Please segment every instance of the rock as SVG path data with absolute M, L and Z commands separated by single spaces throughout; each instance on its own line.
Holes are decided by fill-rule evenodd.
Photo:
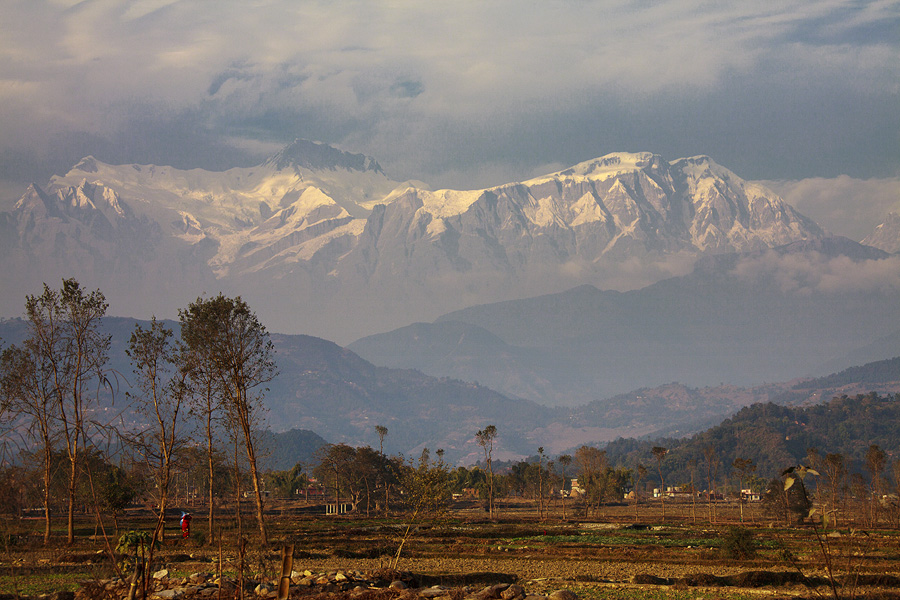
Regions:
M 205 583 L 212 577 L 212 573 L 202 573 L 198 572 L 196 573 L 192 573 L 188 578 L 190 583 L 197 584 Z
M 525 591 L 523 587 L 516 584 L 512 584 L 503 591 L 502 591 L 500 595 L 503 600 L 517 600 L 525 597 Z M 557 600 L 573 600 L 575 599 L 564 598 L 560 598 Z
M 275 591 L 274 585 L 267 583 L 259 583 L 254 590 L 255 594 L 260 597 L 267 597 L 271 593 Z
M 177 599 L 181 597 L 185 594 L 185 590 L 182 588 L 172 588 L 151 593 L 151 598 L 155 598 L 163 600 L 168 600 Z
M 407 584 L 400 580 L 395 580 L 393 581 L 392 581 L 389 587 L 393 589 L 396 589 L 403 590 L 408 588 Z
M 441 596 L 448 596 L 451 592 L 448 590 L 437 586 L 430 588 L 426 588 L 419 591 L 418 595 L 422 598 L 435 598 Z
M 557 590 L 551 593 L 548 598 L 551 600 L 578 600 L 577 595 L 573 592 L 569 590 L 565 589 L 560 589 L 562 590 Z
M 158 580 L 168 577 L 169 573 L 170 572 L 166 569 L 162 569 L 152 574 L 152 578 Z

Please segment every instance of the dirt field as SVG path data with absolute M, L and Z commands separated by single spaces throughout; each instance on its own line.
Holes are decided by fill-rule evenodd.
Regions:
M 515 581 L 533 595 L 568 588 L 583 598 L 755 598 L 766 596 L 832 597 L 835 588 L 845 597 L 900 597 L 900 533 L 894 530 L 828 532 L 819 538 L 810 527 L 787 527 L 761 512 L 759 505 L 746 505 L 743 527 L 736 504 L 719 503 L 712 523 L 707 505 L 671 502 L 666 504 L 664 521 L 660 504 L 629 505 L 605 507 L 586 516 L 569 505 L 564 520 L 560 504 L 542 518 L 530 503 L 502 504 L 496 518 L 489 520 L 480 506 L 460 504 L 439 522 L 416 523 L 396 565 L 415 586 L 468 586 L 467 593 L 496 581 Z M 264 550 L 251 542 L 243 559 L 246 580 L 277 581 L 283 544 L 294 544 L 294 570 L 300 572 L 359 571 L 367 574 L 389 566 L 408 524 L 402 517 L 311 514 L 294 505 L 273 503 L 269 511 L 270 545 Z M 115 575 L 101 534 L 85 516 L 75 547 L 65 548 L 61 531 L 49 548 L 40 545 L 40 521 L 4 520 L 5 544 L 0 558 L 0 593 L 28 595 L 80 588 L 78 581 L 105 580 Z M 194 528 L 188 541 L 177 540 L 174 520 L 150 570 L 166 568 L 176 577 L 220 570 L 234 577 L 240 567 L 235 516 L 223 516 L 210 545 L 202 510 L 195 510 Z M 148 529 L 151 515 L 128 514 L 122 529 Z M 247 514 L 243 519 L 244 537 L 252 537 L 254 522 Z

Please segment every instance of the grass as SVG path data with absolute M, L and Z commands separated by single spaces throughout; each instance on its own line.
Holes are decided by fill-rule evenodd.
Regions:
M 80 587 L 78 582 L 94 578 L 94 573 L 80 571 L 79 572 L 43 574 L 38 577 L 33 575 L 23 576 L 10 576 L 6 575 L 0 576 L 0 593 L 30 595 L 36 595 L 52 591 L 77 591 Z
M 604 587 L 606 588 L 573 588 L 572 591 L 576 593 L 580 600 L 741 600 L 758 599 L 759 595 L 753 595 L 723 591 L 712 592 L 693 590 L 678 590 L 674 589 L 654 590 L 624 587 L 620 588 Z

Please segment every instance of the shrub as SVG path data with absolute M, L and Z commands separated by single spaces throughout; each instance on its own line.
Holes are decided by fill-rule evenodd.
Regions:
M 730 559 L 749 559 L 756 556 L 756 543 L 753 532 L 747 529 L 739 527 L 731 527 L 725 537 L 723 538 L 722 551 L 725 556 Z

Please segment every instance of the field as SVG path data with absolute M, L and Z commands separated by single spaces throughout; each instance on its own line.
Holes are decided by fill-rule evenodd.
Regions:
M 666 502 L 664 518 L 659 502 L 603 507 L 587 516 L 570 504 L 564 520 L 558 500 L 542 518 L 533 502 L 501 503 L 495 519 L 488 519 L 480 503 L 457 503 L 440 521 L 416 522 L 393 573 L 413 587 L 447 586 L 456 599 L 493 583 L 516 582 L 532 596 L 567 588 L 582 598 L 685 598 L 833 597 L 836 589 L 843 597 L 900 598 L 900 532 L 894 530 L 822 532 L 820 539 L 812 527 L 787 527 L 752 503 L 745 505 L 742 527 L 736 503 L 718 502 L 713 523 L 705 503 Z M 353 514 L 327 517 L 323 508 L 274 501 L 269 506 L 270 544 L 265 550 L 252 543 L 255 521 L 246 513 L 242 520 L 243 535 L 251 540 L 243 557 L 245 581 L 278 581 L 282 545 L 294 544 L 293 571 L 318 573 L 355 571 L 371 574 L 388 568 L 408 523 L 403 516 Z M 88 516 L 82 517 L 75 546 L 66 547 L 61 529 L 47 548 L 40 543 L 40 520 L 4 518 L 0 565 L 0 593 L 36 597 L 42 593 L 81 589 L 89 582 L 106 581 L 115 575 L 102 533 Z M 150 571 L 166 568 L 172 581 L 202 572 L 238 577 L 239 565 L 237 518 L 226 509 L 220 517 L 221 529 L 209 537 L 203 510 L 196 507 L 192 537 L 183 542 L 177 529 L 178 513 L 172 513 L 165 545 L 158 550 Z M 152 528 L 152 515 L 137 509 L 121 518 L 120 530 Z M 340 596 L 341 588 L 292 587 L 292 596 L 328 591 Z M 409 592 L 380 590 L 382 600 Z M 115 533 L 108 531 L 111 546 L 115 546 Z

